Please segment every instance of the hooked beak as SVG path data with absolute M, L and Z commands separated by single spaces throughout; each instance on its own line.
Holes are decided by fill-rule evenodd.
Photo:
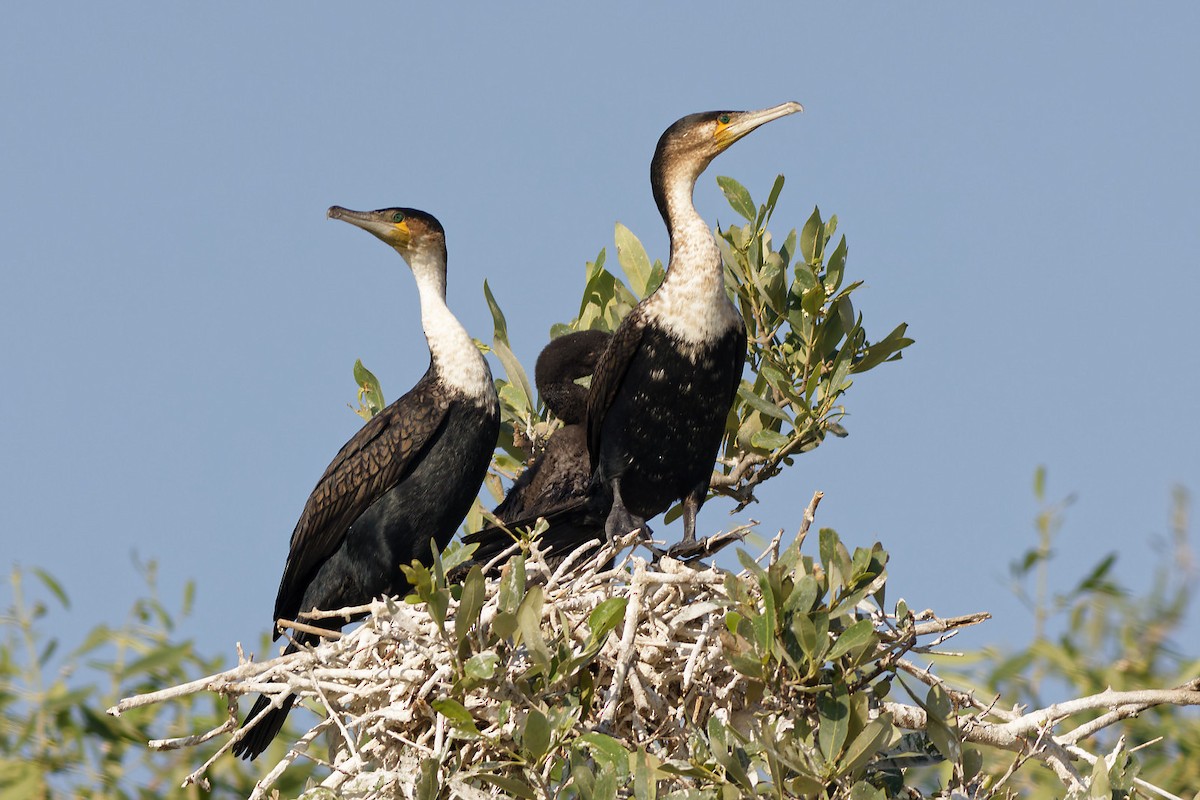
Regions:
M 339 206 L 331 206 L 326 213 L 328 218 L 344 221 L 369 232 L 392 247 L 407 248 L 411 240 L 411 234 L 406 221 L 395 223 L 383 218 L 380 212 L 370 211 L 355 211 Z
M 794 113 L 803 112 L 803 106 L 797 102 L 789 101 L 773 107 L 754 111 L 734 112 L 730 123 L 719 130 L 716 135 L 717 145 L 723 150 L 764 124 L 774 120 Z

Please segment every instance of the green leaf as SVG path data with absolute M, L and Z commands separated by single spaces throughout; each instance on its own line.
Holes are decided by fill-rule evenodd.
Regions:
M 508 345 L 507 325 L 505 316 L 494 296 L 486 279 L 483 286 L 486 301 L 488 305 L 493 318 L 494 328 L 493 338 L 498 341 Z
M 908 324 L 902 323 L 885 338 L 867 347 L 865 354 L 854 363 L 853 372 L 865 372 L 884 362 L 900 359 L 900 351 L 914 343 L 913 339 L 904 336 Z
M 872 720 L 865 725 L 862 730 L 846 748 L 841 764 L 843 770 L 848 773 L 853 773 L 864 765 L 876 754 L 889 743 L 892 733 L 892 726 L 889 718 L 885 715 Z
M 35 762 L 8 758 L 0 760 L 0 787 L 4 792 L 4 796 L 16 800 L 39 800 L 49 796 L 42 771 L 43 765 Z
M 840 288 L 844 275 L 844 271 L 848 250 L 845 236 L 843 236 L 835 249 L 829 256 L 827 263 L 824 284 L 828 293 L 833 294 Z
M 827 655 L 828 660 L 833 660 L 853 650 L 867 646 L 877 639 L 877 635 L 870 619 L 863 619 L 846 628 L 836 640 Z
M 368 420 L 381 411 L 386 405 L 380 384 L 376 376 L 363 365 L 360 359 L 356 359 L 353 369 L 353 374 L 358 390 L 358 397 L 359 407 L 356 411 L 364 420 Z
M 478 737 L 480 733 L 470 712 L 460 702 L 448 697 L 442 697 L 430 703 L 431 707 L 447 719 L 454 728 L 472 738 Z
M 617 794 L 617 777 L 615 771 L 610 768 L 603 768 L 597 776 L 594 786 L 593 796 L 592 800 L 616 800 Z
M 926 699 L 925 708 L 927 715 L 927 733 L 931 742 L 944 757 L 952 762 L 957 762 L 961 754 L 961 738 L 958 731 L 957 720 L 951 700 L 941 687 L 935 685 L 930 688 Z
M 521 798 L 525 800 L 537 800 L 538 796 L 533 787 L 522 781 L 510 777 L 483 772 L 477 772 L 474 776 L 495 786 L 508 795 Z
M 1087 796 L 1089 800 L 1109 800 L 1114 797 L 1112 790 L 1108 766 L 1105 758 L 1097 758 L 1092 767 L 1089 791 Z
M 507 565 L 503 570 L 499 591 L 498 606 L 504 611 L 515 613 L 525 594 L 525 558 L 523 554 L 519 553 L 510 559 Z
M 790 437 L 779 432 L 768 430 L 761 430 L 751 436 L 750 443 L 755 447 L 764 449 L 769 451 L 773 451 L 786 445 L 791 441 Z
M 576 740 L 579 744 L 588 748 L 597 762 L 604 766 L 610 767 L 616 771 L 619 777 L 627 777 L 629 769 L 630 752 L 614 738 L 605 734 L 593 731 L 582 735 Z
M 180 644 L 159 647 L 151 651 L 144 656 L 128 664 L 120 671 L 121 680 L 128 680 L 136 676 L 163 670 L 169 670 L 179 667 L 183 659 L 191 653 L 191 642 L 185 642 Z
M 818 258 L 823 228 L 819 208 L 815 207 L 813 212 L 803 227 L 800 236 L 800 253 L 805 262 L 815 265 L 819 262 Z
M 784 410 L 757 394 L 749 386 L 744 380 L 738 388 L 737 394 L 744 402 L 756 411 L 763 414 L 790 424 L 792 421 Z
M 522 734 L 522 743 L 525 751 L 533 762 L 539 762 L 549 749 L 551 734 L 550 724 L 546 716 L 536 708 L 531 708 L 527 714 Z
M 748 191 L 742 185 L 732 178 L 719 176 L 716 180 L 733 210 L 751 223 L 755 222 L 756 216 L 756 208 Z
M 602 602 L 589 614 L 588 623 L 592 638 L 598 640 L 602 639 L 618 625 L 624 618 L 628 598 L 622 597 L 613 597 Z
M 876 787 L 864 780 L 856 783 L 852 786 L 849 793 L 848 800 L 887 800 L 887 793 L 881 788 Z
M 850 703 L 846 686 L 838 681 L 833 692 L 824 692 L 817 696 L 817 706 L 819 721 L 818 743 L 828 765 L 836 763 L 843 749 L 848 735 Z
M 615 225 L 614 237 L 617 249 L 619 263 L 628 279 L 632 291 L 641 299 L 649 294 L 652 270 L 648 256 L 639 239 L 623 224 L 618 221 Z
M 494 676 L 499 659 L 496 653 L 489 651 L 474 655 L 465 662 L 464 670 L 467 675 L 478 680 L 489 680 Z
M 535 663 L 544 668 L 549 666 L 550 656 L 541 630 L 542 610 L 544 602 L 542 585 L 536 584 L 529 588 L 516 614 L 518 628 L 523 642 Z
M 760 224 L 764 226 L 768 223 L 774 211 L 779 196 L 780 196 L 785 180 L 784 175 L 780 174 L 776 178 L 770 191 L 768 199 L 765 207 L 766 213 Z
M 634 776 L 633 787 L 635 800 L 655 800 L 657 787 L 656 775 L 657 759 L 649 754 L 644 747 L 639 747 L 634 757 Z
M 806 614 L 811 611 L 820 591 L 817 580 L 811 575 L 805 574 L 796 580 L 792 592 L 784 602 L 784 613 L 789 615 L 795 613 Z
M 415 790 L 416 800 L 437 800 L 441 789 L 438 774 L 440 763 L 437 758 L 428 758 L 421 761 L 419 767 L 420 775 Z
M 486 279 L 484 285 L 484 294 L 493 318 L 494 326 L 492 349 L 501 361 L 510 384 L 518 388 L 523 396 L 522 408 L 532 408 L 533 393 L 526 373 L 512 352 L 508 339 L 506 319 L 495 298 Z
M 506 639 L 512 636 L 516 631 L 518 627 L 517 619 L 515 613 L 503 611 L 496 614 L 491 623 L 490 628 L 492 634 L 501 639 Z
M 47 572 L 41 568 L 33 567 L 32 572 L 41 582 L 57 599 L 64 609 L 70 609 L 70 600 L 58 581 Z
M 486 597 L 485 583 L 480 566 L 473 565 L 463 583 L 462 593 L 455 619 L 455 633 L 457 642 L 460 646 L 466 639 L 471 629 L 478 620 Z

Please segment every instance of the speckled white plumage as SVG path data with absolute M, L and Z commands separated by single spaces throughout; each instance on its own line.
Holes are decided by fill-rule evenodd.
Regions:
M 697 175 L 684 173 L 664 188 L 668 227 L 672 234 L 669 269 L 661 287 L 644 302 L 643 310 L 650 322 L 664 329 L 681 342 L 685 355 L 695 359 L 695 346 L 714 341 L 741 324 L 741 317 L 726 295 L 723 263 L 711 231 L 693 205 L 692 195 Z

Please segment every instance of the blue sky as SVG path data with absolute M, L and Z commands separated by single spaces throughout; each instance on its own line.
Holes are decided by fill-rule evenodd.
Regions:
M 198 582 L 196 615 L 183 629 L 205 653 L 233 654 L 237 640 L 254 646 L 266 629 L 292 526 L 319 474 L 360 421 L 347 409 L 356 357 L 374 369 L 391 399 L 413 384 L 427 366 L 411 275 L 379 241 L 323 218 L 326 207 L 416 206 L 439 216 L 449 234 L 451 306 L 476 337 L 491 335 L 481 284 L 487 278 L 508 315 L 515 351 L 530 366 L 553 324 L 574 315 L 586 262 L 611 243 L 614 222 L 627 224 L 659 258 L 667 242 L 648 187 L 648 163 L 659 133 L 690 111 L 803 102 L 807 113 L 771 124 L 723 154 L 700 180 L 696 205 L 711 222 L 733 220 L 714 177 L 733 175 L 761 201 L 778 172 L 789 179 L 773 225 L 781 237 L 813 210 L 837 214 L 851 249 L 847 275 L 867 282 L 855 299 L 875 337 L 905 320 L 917 342 L 900 362 L 863 376 L 847 395 L 849 439 L 831 440 L 761 492 L 762 503 L 732 521 L 718 500 L 701 513 L 701 531 L 757 517 L 765 534 L 795 527 L 813 489 L 827 492 L 818 520 L 855 545 L 881 540 L 892 554 L 890 596 L 949 614 L 988 609 L 998 617 L 975 641 L 1024 641 L 1032 621 L 1007 590 L 1007 565 L 1034 543 L 1032 473 L 1047 464 L 1051 497 L 1077 494 L 1059 541 L 1052 584 L 1065 590 L 1105 553 L 1118 550 L 1120 579 L 1146 589 L 1167 531 L 1171 487 L 1200 491 L 1200 427 L 1195 423 L 1200 164 L 1196 6 L 981 4 L 936 7 L 671 4 L 525 10 L 497 4 L 467 9 L 430 5 L 118 5 L 12 6 L 0 31 L 0 230 L 5 254 L 0 279 L 0 526 L 5 562 L 46 568 L 62 580 L 76 605 L 51 619 L 68 641 L 100 621 L 119 621 L 141 588 L 130 556 L 157 560 L 168 599 L 191 577 Z

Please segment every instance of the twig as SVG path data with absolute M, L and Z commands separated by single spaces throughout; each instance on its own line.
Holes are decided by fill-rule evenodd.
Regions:
M 311 634 L 326 639 L 340 639 L 342 635 L 341 631 L 328 629 L 282 618 L 276 621 L 276 627 L 285 630 L 289 629 L 298 632 Z

